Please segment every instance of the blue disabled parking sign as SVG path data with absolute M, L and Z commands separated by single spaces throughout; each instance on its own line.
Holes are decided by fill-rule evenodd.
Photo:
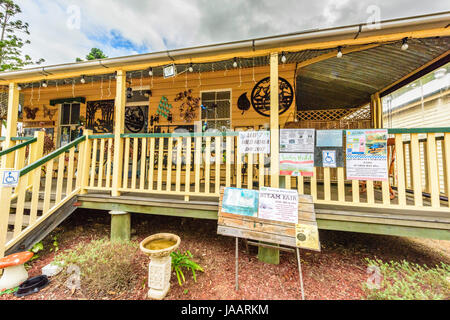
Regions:
M 3 173 L 1 181 L 1 187 L 16 187 L 18 184 L 19 179 L 20 171 L 12 170 L 4 170 Z
M 336 162 L 336 151 L 334 150 L 326 150 L 322 152 L 323 166 L 323 167 L 327 167 L 336 168 L 337 163 Z

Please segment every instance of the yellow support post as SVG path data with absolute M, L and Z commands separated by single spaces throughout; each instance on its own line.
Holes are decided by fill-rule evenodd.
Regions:
M 92 141 L 87 138 L 93 133 L 92 130 L 84 130 L 84 134 L 86 138 L 82 145 L 82 150 L 80 147 L 80 153 L 78 161 L 83 162 L 77 167 L 81 169 L 80 175 L 81 180 L 80 185 L 80 194 L 82 195 L 87 193 L 86 189 L 89 184 L 89 174 L 91 159 L 91 153 Z
M 270 57 L 270 120 L 271 142 L 271 187 L 278 188 L 279 186 L 279 82 L 278 59 L 278 53 L 272 53 Z
M 30 161 L 29 163 L 31 164 L 37 161 L 43 157 L 43 153 L 44 141 L 45 132 L 43 131 L 39 131 L 35 132 L 34 137 L 38 140 L 30 146 Z M 33 175 L 29 173 L 28 178 L 28 186 L 32 185 L 33 181 Z
M 270 120 L 271 142 L 271 164 L 270 168 L 271 178 L 271 187 L 276 188 L 280 188 L 279 161 L 279 82 L 278 59 L 278 53 L 272 53 L 270 56 Z M 263 262 L 278 265 L 280 260 L 279 250 L 271 248 L 258 247 L 258 259 Z M 283 188 L 284 186 L 284 180 L 283 182 Z
M 9 86 L 8 107 L 7 120 L 6 131 L 6 135 L 5 140 L 3 146 L 4 150 L 12 147 L 16 144 L 11 139 L 17 135 L 18 106 L 19 104 L 19 92 L 18 87 L 16 83 L 10 83 Z M 4 157 L 2 163 L 2 168 L 10 169 L 14 168 L 14 153 L 10 153 L 10 154 Z
M 122 180 L 123 156 L 123 145 L 121 142 L 121 134 L 124 133 L 124 122 L 125 108 L 126 98 L 125 94 L 126 86 L 126 72 L 120 69 L 117 73 L 116 88 L 115 115 L 114 138 L 114 157 L 112 187 L 112 196 L 115 197 L 121 196 L 119 190 L 121 188 Z

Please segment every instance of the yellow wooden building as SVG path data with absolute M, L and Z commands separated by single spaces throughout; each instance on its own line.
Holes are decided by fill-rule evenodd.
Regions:
M 382 182 L 347 180 L 345 168 L 314 168 L 314 177 L 284 177 L 279 175 L 279 128 L 351 129 L 383 127 L 381 98 L 449 61 L 450 37 L 450 12 L 385 21 L 376 25 L 364 24 L 131 56 L 43 67 L 0 73 L 0 83 L 7 98 L 7 128 L 1 153 L 2 168 L 20 170 L 18 187 L 0 189 L 0 200 L 3 209 L 0 215 L 0 255 L 29 247 L 47 234 L 78 207 L 139 213 L 217 219 L 220 188 L 230 186 L 255 189 L 265 186 L 291 188 L 312 196 L 320 229 L 336 230 L 406 236 L 417 236 L 450 240 L 450 209 L 448 199 L 450 187 L 450 128 L 444 124 L 433 128 L 390 128 L 390 180 Z M 269 155 L 239 154 L 237 131 L 262 129 L 271 131 L 271 151 Z M 22 136 L 17 133 L 17 122 L 23 124 Z M 437 149 L 443 150 L 443 160 L 438 161 Z

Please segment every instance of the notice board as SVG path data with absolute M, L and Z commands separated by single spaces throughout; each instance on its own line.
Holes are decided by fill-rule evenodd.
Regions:
M 225 188 L 222 186 L 220 194 L 218 218 L 218 234 L 232 237 L 266 242 L 285 246 L 302 248 L 316 251 L 320 251 L 320 246 L 318 243 L 318 235 L 314 235 L 317 245 L 311 245 L 311 234 L 310 230 L 317 230 L 317 224 L 313 200 L 310 195 L 298 195 L 298 219 L 297 223 L 284 222 L 280 221 L 264 219 L 249 215 L 224 212 L 222 209 L 224 192 Z

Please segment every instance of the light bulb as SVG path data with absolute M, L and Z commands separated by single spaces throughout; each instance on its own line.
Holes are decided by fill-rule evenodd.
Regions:
M 193 67 L 192 62 L 189 66 L 188 70 L 189 72 L 193 72 Z
M 283 64 L 286 63 L 287 59 L 284 53 L 283 52 L 281 59 L 281 61 Z
M 47 86 L 48 86 L 46 81 L 45 80 L 42 84 L 42 87 L 47 88 Z
M 337 58 L 342 58 L 343 56 L 342 49 L 340 46 L 338 49 Z
M 153 76 L 153 70 L 151 67 L 149 70 L 149 76 Z
M 22 89 L 23 88 L 19 85 L 18 84 L 17 88 L 20 92 Z
M 409 47 L 408 43 L 407 42 L 407 38 L 404 38 L 402 41 L 402 45 L 401 49 L 404 51 L 406 51 Z
M 83 85 L 84 84 L 86 83 L 85 77 L 83 75 L 80 81 Z
M 235 58 L 234 57 L 233 67 L 236 68 L 238 67 L 237 59 Z

